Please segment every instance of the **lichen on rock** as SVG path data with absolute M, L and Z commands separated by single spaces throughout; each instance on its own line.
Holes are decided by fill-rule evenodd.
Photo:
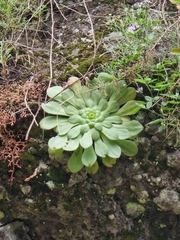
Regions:
M 132 202 L 129 202 L 126 206 L 126 211 L 127 215 L 131 216 L 132 218 L 136 218 L 143 214 L 145 212 L 145 208 L 140 204 Z
M 167 164 L 168 166 L 176 169 L 180 169 L 180 151 L 178 150 L 175 151 L 171 153 L 167 154 Z
M 180 204 L 179 193 L 177 191 L 166 189 L 164 189 L 160 191 L 159 196 L 153 199 L 153 201 L 161 210 L 166 211 L 171 211 L 175 214 L 180 214 Z

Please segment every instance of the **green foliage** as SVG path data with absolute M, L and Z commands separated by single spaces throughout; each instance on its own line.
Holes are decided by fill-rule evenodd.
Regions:
M 25 18 L 21 18 L 22 14 L 22 10 L 24 10 L 26 6 L 27 9 L 27 3 L 24 1 L 18 3 L 14 0 L 10 0 L 6 1 L 4 0 L 0 0 L 0 11 L 1 15 L 0 20 L 0 27 L 4 29 L 10 29 L 18 26 L 22 26 L 24 23 Z
M 106 66 L 112 75 L 117 71 L 117 68 L 125 66 L 128 67 L 132 67 L 132 64 L 136 61 L 142 60 L 146 63 L 146 51 L 148 50 L 148 46 L 156 41 L 158 34 L 154 29 L 157 25 L 159 25 L 161 21 L 159 19 L 153 20 L 149 18 L 148 9 L 142 8 L 137 9 L 124 7 L 122 16 L 118 18 L 119 17 L 113 18 L 115 17 L 110 16 L 107 24 L 111 30 L 114 34 L 114 38 L 118 37 L 121 40 L 117 41 L 111 41 L 109 44 L 109 48 L 108 52 L 112 53 L 112 61 Z
M 0 63 L 4 69 L 6 67 L 8 62 L 11 58 L 11 54 L 14 48 L 11 44 L 7 44 L 2 41 L 0 41 Z
M 107 45 L 108 53 L 111 53 L 112 59 L 108 64 L 102 67 L 103 71 L 106 71 L 113 75 L 118 76 L 119 79 L 125 79 L 128 83 L 136 85 L 138 94 L 141 100 L 138 102 L 139 106 L 148 111 L 152 117 L 152 121 L 148 124 L 159 124 L 159 131 L 166 130 L 166 137 L 174 130 L 178 133 L 180 124 L 179 120 L 180 116 L 179 105 L 180 107 L 179 85 L 180 63 L 180 49 L 178 48 L 179 44 L 179 25 L 178 21 L 173 23 L 169 18 L 165 24 L 164 24 L 161 17 L 152 13 L 148 8 L 130 8 L 124 7 L 121 17 L 110 16 L 107 24 L 111 32 L 110 37 L 113 33 L 113 38 L 118 40 L 115 41 L 110 39 Z M 173 3 L 178 5 L 178 1 L 172 0 Z M 168 34 L 168 26 L 171 30 L 171 34 Z M 173 46 L 175 42 L 177 42 L 177 46 Z
M 42 14 L 46 9 L 46 5 L 45 1 L 41 1 L 41 4 L 37 1 L 33 0 L 28 1 L 22 0 L 23 1 L 9 0 L 0 0 L 0 65 L 2 65 L 2 75 L 6 75 L 6 71 L 8 66 L 15 62 L 22 57 L 21 52 L 21 44 L 23 48 L 22 39 L 20 44 L 17 42 L 24 37 L 24 34 L 29 35 L 28 32 L 36 30 L 37 33 L 39 27 L 42 20 Z M 31 34 L 31 38 L 28 38 L 28 42 L 29 44 L 33 38 Z M 36 42 L 34 37 L 33 44 Z
M 116 163 L 116 159 L 120 157 L 122 152 L 123 153 L 128 156 L 132 156 L 136 154 L 138 150 L 136 144 L 130 139 L 142 131 L 143 127 L 138 121 L 132 120 L 131 122 L 127 116 L 135 114 L 140 108 L 136 103 L 133 89 L 128 87 L 124 81 L 113 80 L 115 78 L 105 73 L 101 73 L 93 81 L 101 85 L 94 89 L 88 87 L 82 86 L 80 80 L 72 79 L 73 81 L 68 82 L 69 88 L 64 90 L 59 86 L 55 86 L 48 89 L 47 93 L 50 98 L 49 102 L 42 104 L 43 111 L 51 115 L 44 118 L 40 121 L 40 128 L 47 130 L 53 129 L 57 135 L 51 138 L 48 143 L 49 149 L 49 154 L 53 155 L 56 157 L 60 156 L 65 151 L 73 152 L 68 161 L 68 167 L 73 174 L 85 167 L 88 173 L 95 173 L 98 169 L 98 157 L 100 157 L 104 165 L 111 167 Z
M 32 28 L 30 23 L 33 18 L 37 18 L 44 10 L 46 7 L 46 5 L 42 3 L 38 6 L 37 7 L 37 2 L 33 0 L 31 1 L 27 1 L 23 0 L 18 2 L 14 0 L 0 0 L 0 20 L 1 38 L 4 39 L 4 35 L 7 35 L 15 29 L 17 30 L 15 31 L 22 30 L 21 28 L 26 28 L 26 30 Z
M 177 60 L 169 60 L 167 59 L 153 66 L 153 70 L 151 73 L 152 77 L 143 77 L 137 74 L 138 78 L 135 81 L 148 89 L 148 95 L 144 95 L 144 101 L 139 102 L 140 106 L 145 109 L 152 111 L 156 114 L 156 119 L 151 121 L 149 124 L 155 124 L 160 123 L 159 131 L 161 131 L 168 127 L 173 127 L 175 128 L 179 126 L 179 108 L 180 104 L 179 85 L 179 69 L 175 68 L 179 64 Z M 154 108 L 156 108 L 156 112 L 153 111 Z

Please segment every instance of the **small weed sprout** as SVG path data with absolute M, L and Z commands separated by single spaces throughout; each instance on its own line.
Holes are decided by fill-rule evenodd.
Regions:
M 13 51 L 14 47 L 9 44 L 4 43 L 6 42 L 0 41 L 0 64 L 1 64 L 3 69 L 5 69 L 7 66 L 8 61 L 11 59 L 11 52 Z

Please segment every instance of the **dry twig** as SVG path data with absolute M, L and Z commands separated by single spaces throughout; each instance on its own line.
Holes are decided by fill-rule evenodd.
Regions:
M 51 85 L 51 84 L 53 76 L 52 60 L 53 49 L 54 35 L 54 19 L 53 4 L 53 0 L 50 1 L 51 7 L 51 23 L 52 21 L 51 28 L 51 37 L 50 52 L 49 58 L 50 72 L 50 80 L 48 85 L 48 89 Z M 47 96 L 46 97 L 47 99 Z

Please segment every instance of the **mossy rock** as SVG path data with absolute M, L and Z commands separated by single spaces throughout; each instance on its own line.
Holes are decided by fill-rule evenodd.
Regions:
M 69 178 L 69 177 L 66 173 L 62 171 L 61 167 L 58 168 L 54 166 L 51 166 L 49 170 L 49 179 L 58 184 L 62 187 L 64 184 L 68 182 Z
M 58 79 L 59 80 L 61 80 L 67 76 L 67 75 L 72 76 L 82 77 L 82 75 L 86 74 L 91 66 L 92 64 L 92 67 L 96 67 L 100 65 L 100 64 L 104 64 L 108 62 L 109 61 L 109 57 L 106 55 L 102 55 L 104 56 L 96 56 L 95 60 L 94 61 L 92 55 L 90 58 L 86 59 L 81 59 L 81 61 L 78 60 L 74 61 L 73 65 L 78 65 L 78 67 L 74 69 L 70 63 L 62 74 Z

